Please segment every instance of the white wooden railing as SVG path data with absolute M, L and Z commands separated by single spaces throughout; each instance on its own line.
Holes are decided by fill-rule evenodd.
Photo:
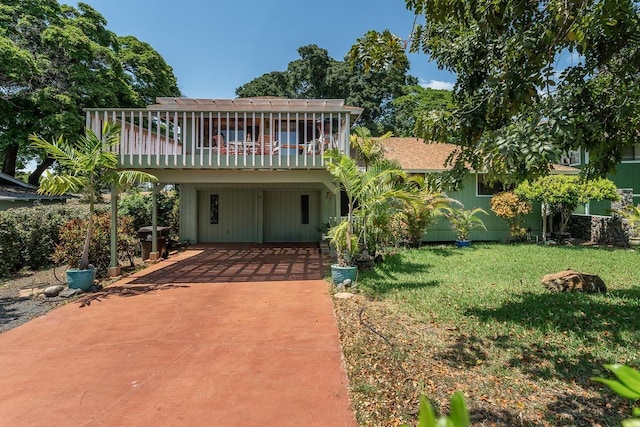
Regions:
M 86 112 L 86 127 L 99 134 L 105 121 L 111 121 L 120 125 L 120 145 L 115 148 L 121 167 L 172 168 L 324 168 L 324 152 L 329 149 L 336 148 L 345 153 L 349 154 L 349 140 L 350 118 L 348 113 L 272 112 L 248 112 L 158 111 L 143 109 L 93 109 Z

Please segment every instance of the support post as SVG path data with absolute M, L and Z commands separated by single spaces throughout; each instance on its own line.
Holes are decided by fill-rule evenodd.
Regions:
M 160 256 L 158 249 L 157 240 L 158 233 L 157 230 L 157 196 L 160 189 L 161 188 L 159 184 L 155 184 L 152 193 L 152 240 L 151 251 L 149 255 L 151 261 L 159 260 Z
M 119 265 L 117 249 L 117 216 L 118 198 L 119 192 L 114 185 L 111 189 L 111 205 L 110 242 L 110 265 L 108 273 L 110 277 L 121 275 L 121 266 Z

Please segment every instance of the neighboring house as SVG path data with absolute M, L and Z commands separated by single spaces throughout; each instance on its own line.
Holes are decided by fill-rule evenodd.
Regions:
M 37 193 L 37 188 L 7 174 L 0 172 L 0 210 L 6 210 L 11 208 L 26 207 L 31 207 L 36 203 L 45 204 L 66 203 L 67 196 L 48 196 Z
M 633 147 L 625 147 L 621 161 L 616 167 L 614 171 L 607 175 L 606 177 L 614 182 L 619 189 L 632 189 L 634 206 L 640 204 L 640 144 L 635 144 Z M 611 215 L 611 201 L 595 201 L 580 209 L 580 213 L 585 213 L 593 215 Z M 580 168 L 589 163 L 589 153 L 584 150 L 571 152 L 571 165 Z M 563 156 L 566 162 L 570 156 Z
M 141 109 L 86 109 L 86 126 L 99 134 L 105 121 L 117 122 L 121 127 L 121 141 L 117 150 L 120 168 L 142 170 L 154 174 L 162 184 L 178 184 L 180 189 L 180 239 L 192 242 L 314 242 L 320 239 L 320 226 L 339 214 L 339 198 L 334 195 L 335 186 L 325 167 L 324 150 L 336 148 L 349 155 L 349 137 L 351 126 L 362 112 L 362 108 L 345 106 L 343 100 L 315 100 L 268 98 L 222 99 L 158 98 L 157 103 Z
M 398 161 L 402 167 L 407 173 L 420 174 L 443 172 L 449 169 L 445 164 L 447 159 L 455 149 L 456 145 L 439 143 L 426 144 L 421 138 L 389 138 L 381 141 L 385 148 L 386 157 Z M 508 231 L 507 223 L 492 213 L 490 206 L 490 199 L 494 194 L 503 190 L 502 185 L 488 185 L 483 181 L 484 174 L 470 171 L 463 180 L 461 191 L 447 192 L 448 196 L 464 204 L 465 209 L 482 208 L 490 215 L 480 215 L 488 231 L 480 230 L 472 231 L 471 240 L 500 241 L 507 237 Z M 424 234 L 424 241 L 455 241 L 455 235 L 445 220 L 440 220 Z M 526 216 L 524 226 L 531 229 L 531 234 L 540 236 L 541 232 L 541 214 L 539 204 L 534 204 L 534 209 L 532 213 Z M 551 173 L 566 174 L 576 174 L 580 171 L 573 167 L 565 165 L 554 165 Z

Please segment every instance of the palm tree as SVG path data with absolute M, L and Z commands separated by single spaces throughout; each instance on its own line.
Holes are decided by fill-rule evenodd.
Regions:
M 347 198 L 347 220 L 335 225 L 329 232 L 329 236 L 336 245 L 339 265 L 347 265 L 342 248 L 350 255 L 354 253 L 354 230 L 355 218 L 358 217 L 364 239 L 363 244 L 366 249 L 366 226 L 368 218 L 372 211 L 391 204 L 396 201 L 413 197 L 402 184 L 404 172 L 394 164 L 382 162 L 376 164 L 366 171 L 361 171 L 355 159 L 344 155 L 335 150 L 330 150 L 324 154 L 327 161 L 327 169 L 337 185 L 336 192 L 344 191 Z M 397 203 L 397 209 L 401 209 L 401 204 Z
M 355 149 L 357 157 L 364 163 L 365 170 L 368 170 L 370 165 L 377 163 L 384 158 L 385 149 L 381 142 L 381 140 L 391 137 L 392 133 L 388 132 L 379 137 L 372 137 L 370 130 L 365 127 L 355 127 L 350 137 L 351 146 Z
M 30 141 L 35 148 L 42 149 L 58 163 L 60 168 L 58 172 L 48 174 L 41 178 L 40 185 L 38 192 L 51 195 L 62 195 L 68 193 L 83 193 L 89 200 L 89 211 L 88 228 L 82 253 L 80 257 L 78 269 L 87 269 L 89 265 L 89 247 L 93 232 L 93 215 L 95 210 L 96 196 L 100 190 L 114 187 L 119 190 L 123 190 L 131 185 L 146 182 L 156 182 L 158 178 L 145 172 L 128 170 L 120 172 L 117 168 L 117 156 L 113 149 L 120 144 L 120 135 L 119 126 L 112 122 L 106 122 L 102 130 L 102 137 L 97 136 L 92 130 L 87 129 L 85 134 L 74 145 L 61 136 L 56 140 L 49 142 L 36 135 L 30 135 Z
M 488 215 L 486 211 L 479 207 L 471 210 L 466 210 L 463 208 L 443 207 L 444 214 L 450 222 L 451 227 L 456 233 L 458 241 L 467 241 L 469 236 L 470 232 L 477 228 L 480 228 L 486 230 L 483 220 L 477 216 L 480 213 Z
M 430 189 L 422 176 L 413 176 L 408 179 L 407 184 L 411 188 L 417 192 L 416 197 L 406 202 L 404 211 L 402 213 L 403 220 L 407 227 L 407 232 L 409 240 L 409 244 L 416 247 L 421 243 L 423 235 L 428 228 L 435 223 L 438 218 L 444 214 L 445 208 L 450 207 L 454 204 L 461 204 L 459 202 L 446 196 L 444 193 Z

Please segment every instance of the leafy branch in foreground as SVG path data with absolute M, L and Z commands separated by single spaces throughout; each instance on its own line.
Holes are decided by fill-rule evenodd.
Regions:
M 636 401 L 640 398 L 640 373 L 636 370 L 627 366 L 618 364 L 603 365 L 616 376 L 617 380 L 608 379 L 600 377 L 595 377 L 591 379 L 607 386 L 618 395 Z M 623 427 L 640 427 L 640 407 L 634 407 L 632 413 L 634 417 L 623 421 L 622 424 Z
M 465 403 L 464 397 L 461 392 L 455 392 L 451 399 L 450 406 L 450 414 L 447 416 L 443 416 L 437 419 L 432 406 L 428 399 L 423 396 L 421 397 L 419 411 L 419 427 L 466 427 L 471 426 L 469 412 Z

